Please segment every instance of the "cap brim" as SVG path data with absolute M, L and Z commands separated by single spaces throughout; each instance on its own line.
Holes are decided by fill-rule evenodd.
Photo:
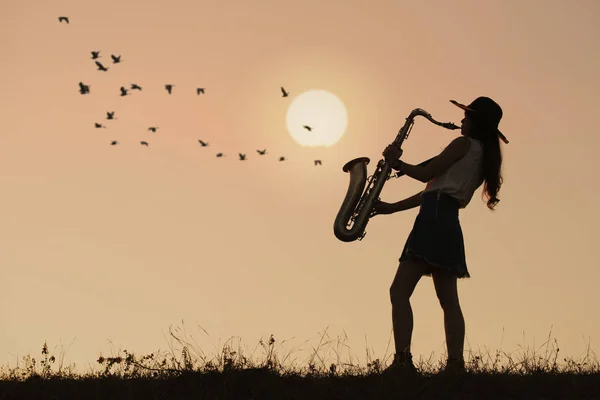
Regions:
M 476 111 L 463 104 L 459 103 L 458 102 L 454 100 L 450 100 L 451 103 L 464 110 L 467 111 L 475 112 Z M 496 129 L 496 131 L 501 140 L 506 144 L 510 143 L 509 142 L 502 132 L 499 131 L 501 130 Z
M 471 109 L 467 106 L 457 102 L 458 101 L 452 100 L 449 101 L 458 107 L 464 110 L 468 111 L 475 112 L 475 110 Z
M 496 131 L 501 140 L 506 144 L 510 143 L 509 142 L 505 136 L 497 129 L 496 130 Z

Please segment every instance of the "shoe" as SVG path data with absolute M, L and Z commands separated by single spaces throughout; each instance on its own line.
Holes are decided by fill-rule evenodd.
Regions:
M 466 373 L 466 370 L 464 364 L 464 360 L 460 359 L 448 359 L 446 365 L 440 372 L 441 375 L 457 375 Z
M 419 372 L 414 365 L 412 361 L 412 356 L 410 353 L 406 354 L 402 353 L 397 353 L 394 358 L 393 362 L 381 373 L 382 377 L 395 376 L 395 377 L 404 375 L 407 376 L 415 376 L 419 375 Z

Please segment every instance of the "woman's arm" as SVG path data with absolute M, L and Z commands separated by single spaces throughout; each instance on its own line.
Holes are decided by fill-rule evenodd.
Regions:
M 398 171 L 397 177 L 398 176 L 406 175 L 405 174 L 401 169 L 403 164 L 406 164 L 400 161 L 402 160 L 396 160 L 392 165 L 393 169 Z M 428 164 L 436 158 L 437 156 L 431 158 L 416 165 L 418 167 L 422 167 Z
M 396 169 L 400 172 L 399 176 L 406 175 L 412 178 L 422 182 L 428 182 L 428 179 L 426 179 L 426 174 L 427 172 L 424 165 L 418 164 L 420 165 L 412 165 L 404 162 L 400 160 L 398 160 L 395 165 Z
M 393 203 L 394 207 L 394 212 L 404 211 L 410 209 L 421 206 L 422 200 L 421 194 L 422 195 L 423 191 L 422 191 L 414 195 L 403 200 Z
M 460 137 L 455 139 L 437 156 L 418 165 L 412 165 L 399 160 L 395 161 L 392 168 L 396 169 L 410 177 L 425 183 L 435 177 L 439 176 L 444 172 L 454 163 L 463 157 L 468 151 L 470 147 L 470 141 L 465 137 Z

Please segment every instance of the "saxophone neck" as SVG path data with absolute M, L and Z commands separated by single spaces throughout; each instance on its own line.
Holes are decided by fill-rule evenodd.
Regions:
M 434 119 L 431 115 L 431 114 L 424 110 L 419 108 L 415 108 L 411 113 L 409 117 L 413 118 L 417 116 L 422 116 L 424 117 L 434 124 L 445 128 L 450 130 L 459 129 L 461 128 L 450 122 L 441 122 Z

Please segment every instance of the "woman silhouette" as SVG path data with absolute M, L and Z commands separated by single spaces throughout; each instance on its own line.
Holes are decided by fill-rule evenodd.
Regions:
M 464 110 L 460 137 L 453 140 L 439 155 L 423 166 L 411 165 L 399 160 L 402 150 L 391 144 L 383 152 L 386 161 L 391 163 L 393 168 L 414 179 L 426 183 L 425 189 L 413 196 L 395 203 L 376 202 L 374 210 L 376 214 L 389 214 L 418 207 L 420 209 L 401 255 L 398 269 L 390 289 L 394 338 L 396 351 L 392 365 L 386 369 L 385 374 L 404 372 L 418 373 L 412 362 L 410 348 L 413 326 L 413 315 L 409 300 L 421 276 L 431 276 L 444 314 L 444 324 L 448 356 L 445 372 L 464 372 L 463 348 L 464 344 L 465 326 L 457 291 L 457 278 L 471 278 L 466 264 L 464 241 L 459 218 L 459 210 L 467 206 L 476 190 L 484 183 L 483 193 L 487 198 L 487 206 L 492 212 L 499 201 L 497 196 L 503 181 L 501 174 L 502 154 L 499 140 L 509 143 L 498 128 L 503 112 L 499 105 L 488 97 L 479 97 L 466 106 L 451 99 L 452 103 Z

